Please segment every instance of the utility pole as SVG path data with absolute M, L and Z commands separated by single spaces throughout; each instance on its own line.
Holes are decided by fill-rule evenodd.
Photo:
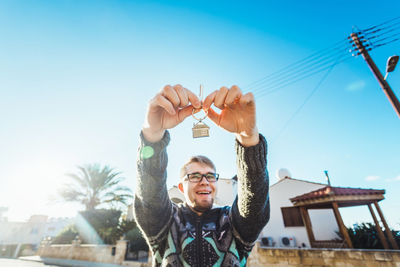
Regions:
M 378 81 L 384 92 L 385 93 L 396 112 L 400 119 L 400 103 L 396 96 L 378 68 L 371 57 L 356 33 L 352 33 L 350 36 L 352 39 L 358 50 L 361 54 Z

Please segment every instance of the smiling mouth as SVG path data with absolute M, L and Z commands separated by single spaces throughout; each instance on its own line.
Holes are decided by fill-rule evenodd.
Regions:
M 212 193 L 208 191 L 199 191 L 195 193 L 197 194 L 204 195 L 208 195 Z

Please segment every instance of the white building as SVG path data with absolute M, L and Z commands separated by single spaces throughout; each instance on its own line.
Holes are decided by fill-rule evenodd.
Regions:
M 68 225 L 72 223 L 74 219 L 66 218 L 52 218 L 48 219 L 48 216 L 42 215 L 32 215 L 27 222 L 19 222 L 5 221 L 7 220 L 0 221 L 0 245 L 2 252 L 0 250 L 0 256 L 15 257 L 17 256 L 22 245 L 29 245 L 34 250 L 44 238 L 53 237 L 57 236 L 58 233 Z
M 270 221 L 261 233 L 261 237 L 269 237 L 272 242 L 270 245 L 279 246 L 285 246 L 282 242 L 282 237 L 292 238 L 291 244 L 288 246 L 307 247 L 311 247 L 306 229 L 299 213 L 300 219 L 290 223 L 290 214 L 290 208 L 294 208 L 290 199 L 297 196 L 325 187 L 327 185 L 287 177 L 270 186 L 270 202 L 271 210 Z M 313 228 L 314 234 L 317 240 L 330 240 L 340 237 L 335 233 L 339 231 L 334 214 L 331 209 L 325 209 L 321 210 L 309 210 L 310 216 L 312 222 L 322 222 L 320 223 L 314 223 Z M 284 215 L 285 212 L 289 214 Z

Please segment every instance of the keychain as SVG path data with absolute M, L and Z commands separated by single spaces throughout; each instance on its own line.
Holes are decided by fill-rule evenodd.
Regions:
M 209 131 L 210 127 L 208 126 L 203 122 L 202 121 L 207 118 L 208 112 L 209 111 L 205 111 L 206 115 L 202 118 L 198 118 L 193 114 L 195 114 L 195 110 L 193 107 L 192 116 L 193 118 L 197 120 L 198 120 L 198 122 L 193 124 L 192 132 L 193 134 L 193 138 L 208 137 L 209 137 Z M 204 86 L 200 85 L 200 92 L 199 96 L 202 103 L 203 97 L 203 87 Z

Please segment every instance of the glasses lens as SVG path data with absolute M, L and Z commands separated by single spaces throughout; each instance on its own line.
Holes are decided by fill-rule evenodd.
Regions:
M 206 173 L 206 179 L 210 182 L 215 182 L 217 178 L 216 179 L 216 174 L 212 173 L 208 173 L 207 175 Z
M 189 181 L 194 182 L 198 182 L 202 179 L 202 175 L 199 173 L 191 173 L 193 174 L 188 174 L 188 177 Z
M 201 181 L 203 177 L 204 176 L 208 182 L 215 182 L 219 179 L 218 178 L 219 175 L 215 173 L 210 173 L 212 172 L 205 174 L 197 173 L 187 174 L 187 176 L 189 181 L 192 182 L 196 183 Z

